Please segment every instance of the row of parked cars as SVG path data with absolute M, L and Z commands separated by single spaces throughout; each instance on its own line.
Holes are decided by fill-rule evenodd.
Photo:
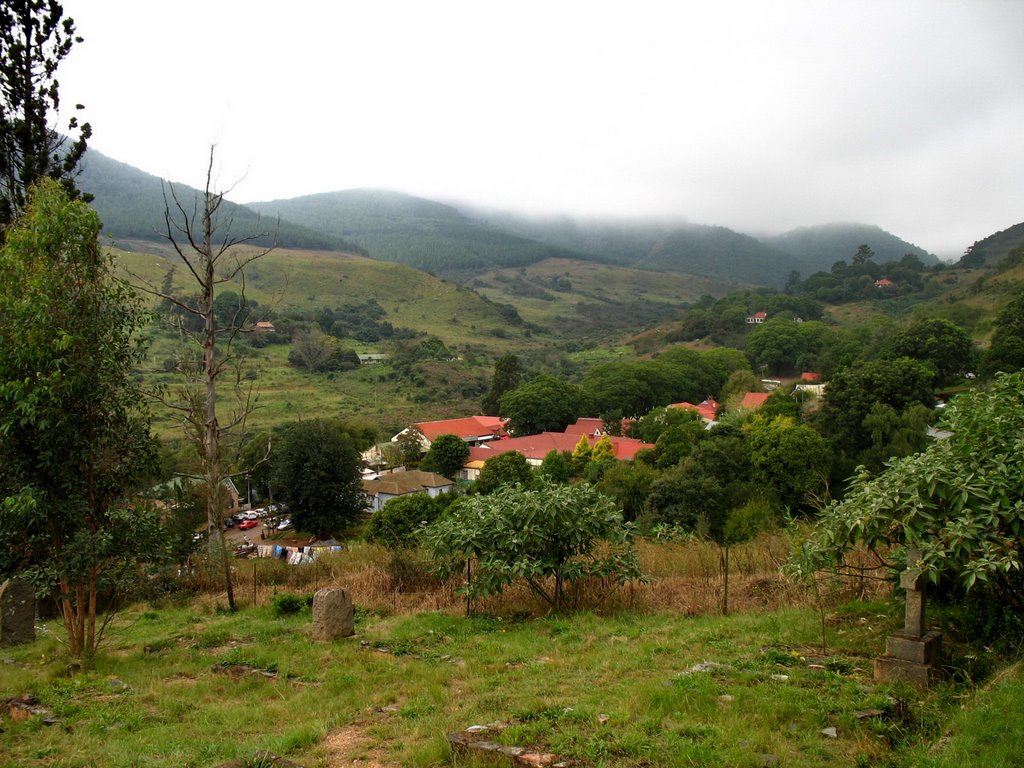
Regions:
M 279 519 L 278 515 L 284 511 L 284 504 L 272 504 L 266 507 L 236 513 L 228 517 L 225 521 L 225 528 L 237 527 L 241 530 L 247 530 L 258 526 L 261 520 L 265 520 L 267 527 L 282 531 L 292 528 L 291 520 L 286 517 Z

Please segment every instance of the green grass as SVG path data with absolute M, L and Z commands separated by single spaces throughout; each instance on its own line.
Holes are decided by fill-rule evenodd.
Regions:
M 309 639 L 309 612 L 277 617 L 269 605 L 229 614 L 196 606 L 138 607 L 124 614 L 92 671 L 68 675 L 54 625 L 33 645 L 5 650 L 6 662 L 0 665 L 0 688 L 9 696 L 32 693 L 60 722 L 47 728 L 38 717 L 21 723 L 4 718 L 0 766 L 212 766 L 266 749 L 310 766 L 369 754 L 396 766 L 452 765 L 444 735 L 480 723 L 507 722 L 501 742 L 547 749 L 563 758 L 597 766 L 757 766 L 769 755 L 790 767 L 882 765 L 904 766 L 1009 765 L 1021 726 L 999 729 L 1020 706 L 1021 682 L 1016 672 L 951 721 L 957 736 L 935 757 L 925 749 L 943 734 L 947 717 L 970 699 L 964 690 L 942 685 L 922 696 L 905 688 L 874 685 L 869 670 L 882 642 L 875 624 L 881 604 L 848 605 L 833 626 L 828 660 L 813 657 L 819 629 L 816 614 L 803 608 L 718 617 L 685 618 L 671 614 L 576 615 L 523 620 L 486 616 L 469 619 L 435 612 L 400 617 L 358 613 L 357 637 L 329 644 Z M 1001 736 L 996 754 L 1003 762 L 979 762 L 979 745 L 989 732 Z M 346 754 L 336 753 L 331 736 L 342 732 L 359 736 Z M 874 707 L 888 714 L 859 720 L 857 712 Z M 717 665 L 706 671 L 690 671 L 707 660 Z M 820 734 L 829 726 L 837 728 L 836 740 Z

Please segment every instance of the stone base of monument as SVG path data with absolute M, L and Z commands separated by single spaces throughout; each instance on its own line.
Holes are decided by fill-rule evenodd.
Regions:
M 902 632 L 889 636 L 886 642 L 886 654 L 875 659 L 874 677 L 878 682 L 901 681 L 923 689 L 937 679 L 940 671 L 941 645 L 941 632 L 930 631 L 919 637 L 914 637 Z

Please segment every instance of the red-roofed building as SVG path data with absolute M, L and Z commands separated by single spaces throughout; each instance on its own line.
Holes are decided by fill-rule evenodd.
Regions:
M 889 288 L 895 285 L 894 281 L 887 278 L 882 278 L 875 281 L 875 286 L 878 288 Z
M 400 436 L 416 430 L 422 437 L 420 441 L 424 451 L 428 451 L 434 439 L 444 434 L 453 434 L 464 440 L 472 446 L 479 445 L 488 441 L 508 438 L 505 428 L 506 419 L 488 416 L 472 416 L 463 418 L 416 423 L 394 436 L 391 442 L 397 442 Z
M 681 408 L 696 411 L 705 422 L 709 423 L 717 421 L 718 412 L 721 410 L 721 404 L 712 398 L 708 398 L 696 405 L 688 402 L 675 403 L 667 406 L 673 408 Z
M 746 324 L 763 324 L 767 318 L 767 313 L 763 311 L 759 311 L 750 316 L 746 316 Z
M 604 421 L 600 418 L 588 417 L 580 417 L 575 424 L 567 426 L 564 431 L 566 434 L 581 435 L 586 435 L 589 437 L 600 437 L 607 434 Z M 623 432 L 628 432 L 629 427 L 633 424 L 633 419 L 621 419 L 621 427 Z
M 462 480 L 476 480 L 486 460 L 495 456 L 514 451 L 523 455 L 530 466 L 539 467 L 547 454 L 553 450 L 560 452 L 572 452 L 579 442 L 581 436 L 585 436 L 591 448 L 602 438 L 580 432 L 574 433 L 569 432 L 570 427 L 564 433 L 548 432 L 487 443 L 470 449 L 470 455 L 460 474 Z M 632 460 L 639 450 L 656 446 L 632 438 L 607 436 L 612 446 L 616 460 L 622 461 Z
M 808 383 L 816 383 L 821 381 L 822 377 L 821 373 L 813 372 L 803 372 L 801 375 L 801 382 Z
M 766 400 L 770 397 L 770 393 L 751 392 L 747 392 L 744 396 L 740 404 L 741 409 L 755 410 L 763 406 Z

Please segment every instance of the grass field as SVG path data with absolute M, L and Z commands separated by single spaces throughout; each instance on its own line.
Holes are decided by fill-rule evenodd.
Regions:
M 263 765 L 255 757 L 265 749 L 305 767 L 491 765 L 451 752 L 445 736 L 473 725 L 502 723 L 490 736 L 503 744 L 541 749 L 577 766 L 788 766 L 794 768 L 854 766 L 1007 766 L 1020 725 L 1021 680 L 1012 668 L 983 690 L 946 682 L 923 694 L 900 686 L 874 684 L 870 669 L 887 633 L 900 623 L 898 604 L 880 598 L 832 604 L 826 615 L 827 650 L 822 656 L 820 615 L 772 569 L 777 542 L 761 542 L 736 552 L 735 613 L 719 616 L 715 549 L 702 544 L 647 544 L 642 556 L 653 576 L 652 584 L 613 595 L 600 609 L 567 616 L 543 615 L 519 592 L 478 605 L 471 619 L 449 584 L 396 592 L 383 551 L 361 544 L 305 572 L 272 561 L 238 562 L 236 581 L 242 609 L 231 615 L 215 592 L 184 602 L 142 603 L 121 614 L 93 670 L 69 674 L 53 622 L 32 645 L 5 650 L 0 676 L 4 697 L 35 696 L 44 712 L 36 717 L 2 718 L 0 766 L 177 766 Z M 329 643 L 311 640 L 309 608 L 295 615 L 279 615 L 271 608 L 276 593 L 308 594 L 327 583 L 346 587 L 357 605 L 357 636 Z M 1006 732 L 991 749 L 979 743 L 993 729 Z

